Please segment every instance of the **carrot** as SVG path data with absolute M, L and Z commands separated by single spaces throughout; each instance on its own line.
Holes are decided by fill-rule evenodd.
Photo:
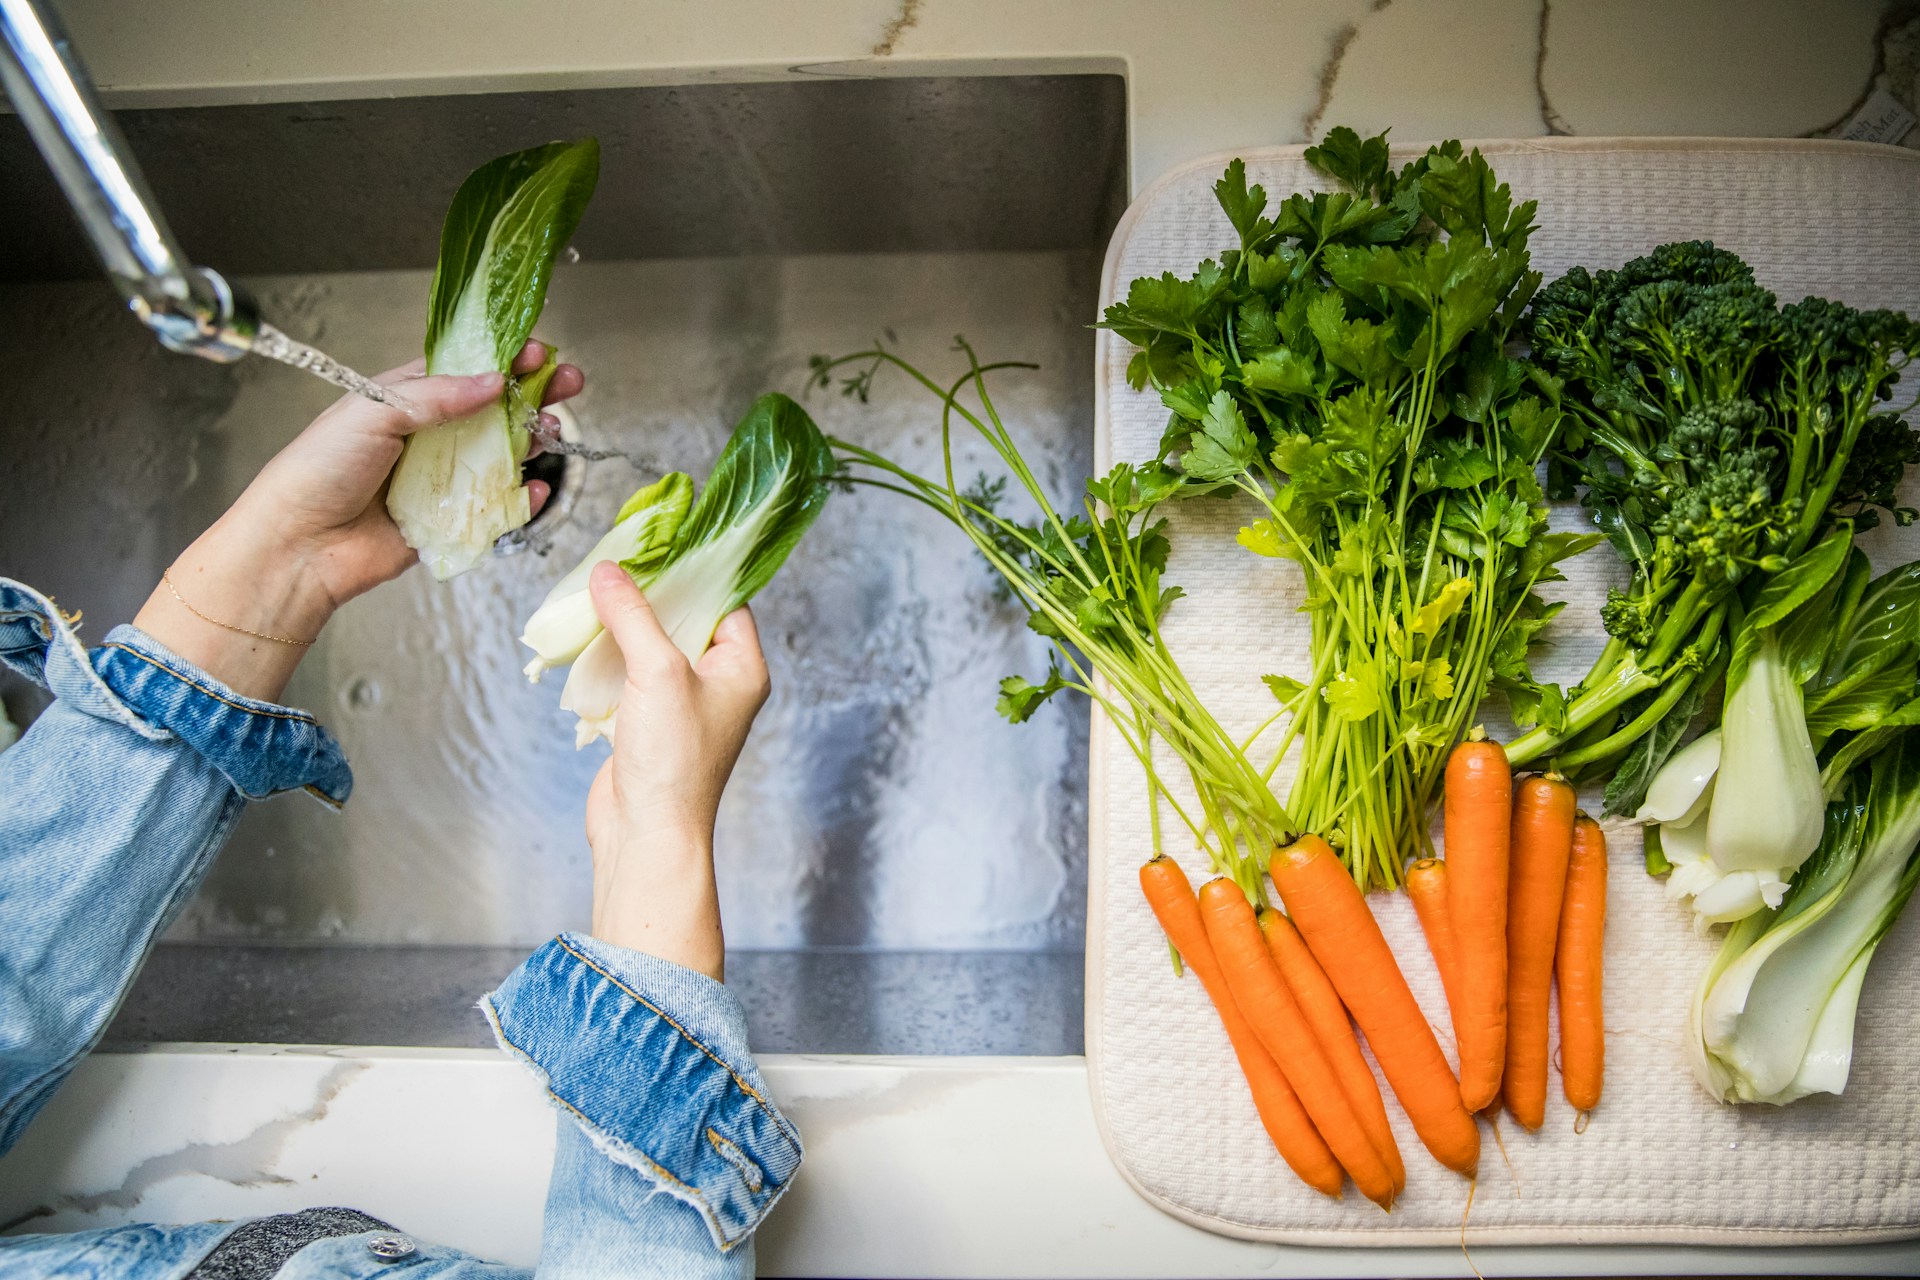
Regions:
M 1480 1142 L 1477 1126 L 1461 1102 L 1459 1090 L 1442 1052 L 1358 887 L 1325 841 L 1308 834 L 1271 857 L 1270 873 L 1292 920 L 1365 1035 L 1386 1078 L 1426 1147 L 1444 1166 L 1471 1176 L 1477 1167 Z
M 1261 908 L 1255 913 L 1270 954 L 1335 1069 L 1352 1108 L 1392 1176 L 1396 1195 L 1405 1188 L 1405 1166 L 1393 1135 L 1380 1090 L 1361 1051 L 1346 1010 L 1332 984 L 1287 917 L 1277 909 Z
M 1267 1051 L 1273 1056 L 1330 1149 L 1363 1193 L 1381 1207 L 1390 1209 L 1394 1196 L 1393 1177 L 1348 1100 L 1342 1082 L 1273 961 L 1244 892 L 1232 881 L 1221 877 L 1202 886 L 1198 899 L 1209 942 L 1234 1000 Z
M 1598 1105 L 1602 1090 L 1604 1051 L 1602 985 L 1608 866 L 1605 837 L 1597 823 L 1582 812 L 1575 820 L 1565 895 L 1561 910 L 1555 961 L 1560 1013 L 1561 1068 L 1566 1099 L 1579 1111 L 1589 1111 Z
M 1508 970 L 1508 1027 L 1505 1072 L 1501 1087 L 1509 1111 L 1524 1128 L 1535 1131 L 1543 1124 L 1549 1060 L 1549 1004 L 1557 937 L 1573 839 L 1576 798 L 1572 787 L 1555 775 L 1528 777 L 1519 784 L 1513 810 L 1511 888 L 1507 932 Z
M 1144 894 L 1161 927 L 1204 988 L 1221 1018 L 1265 1129 L 1285 1162 L 1307 1185 L 1332 1198 L 1340 1198 L 1345 1174 L 1284 1076 L 1235 1003 L 1209 943 L 1195 893 L 1181 868 L 1171 859 L 1159 854 L 1141 867 L 1140 878 Z
M 1445 777 L 1444 832 L 1448 877 L 1448 904 L 1458 959 L 1459 998 L 1452 1008 L 1460 1065 L 1460 1093 L 1469 1112 L 1483 1109 L 1500 1089 L 1508 1022 L 1507 924 L 1512 781 L 1504 750 L 1494 741 L 1470 739 L 1459 744 L 1449 756 Z
M 1415 862 L 1406 873 L 1405 886 L 1412 901 L 1437 969 L 1450 1012 L 1456 1020 L 1456 1042 L 1458 1037 L 1459 983 L 1457 941 L 1454 935 L 1448 899 L 1449 888 L 1446 864 L 1434 858 L 1424 858 Z

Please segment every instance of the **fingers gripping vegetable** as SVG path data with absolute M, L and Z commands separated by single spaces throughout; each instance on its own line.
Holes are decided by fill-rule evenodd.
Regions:
M 594 566 L 604 560 L 619 563 L 636 581 L 651 577 L 664 560 L 693 501 L 694 483 L 683 473 L 674 472 L 636 491 L 617 512 L 614 527 L 597 543 L 587 556 L 555 585 L 525 626 L 520 640 L 537 653 L 524 670 L 530 681 L 538 682 L 546 670 L 572 664 L 603 631 L 589 593 L 589 577 Z
M 1274 854 L 1271 864 L 1272 878 L 1291 919 L 1327 973 L 1364 1034 L 1388 1082 L 1430 1153 L 1450 1169 L 1471 1176 L 1477 1168 L 1480 1140 L 1474 1120 L 1462 1104 L 1458 1085 L 1364 898 L 1329 846 L 1316 836 L 1307 836 Z
M 475 170 L 457 191 L 444 224 L 429 308 L 426 353 L 428 374 L 507 373 L 541 315 L 553 262 L 573 232 L 598 180 L 598 142 L 590 138 L 570 143 L 554 143 L 501 157 Z M 408 544 L 418 550 L 433 576 L 444 580 L 475 567 L 501 535 L 526 524 L 531 512 L 520 471 L 543 390 L 556 365 L 552 352 L 540 372 L 509 381 L 499 403 L 468 418 L 411 435 L 393 475 L 386 505 Z
M 1219 878 L 1202 887 L 1198 899 L 1209 942 L 1235 1003 L 1282 1070 L 1325 1141 L 1364 1195 L 1383 1208 L 1390 1208 L 1395 1195 L 1394 1176 L 1355 1112 L 1337 1072 L 1274 962 L 1244 893 L 1230 881 Z
M 618 646 L 600 626 L 584 596 L 591 568 L 602 559 L 617 559 L 640 586 L 674 645 L 693 662 L 704 652 L 719 622 L 769 583 L 827 501 L 836 464 L 826 442 L 804 410 L 784 395 L 770 394 L 760 398 L 735 429 L 696 499 L 685 476 L 674 474 L 636 493 L 621 509 L 614 530 L 555 587 L 527 624 L 521 640 L 537 653 L 527 672 L 536 681 L 547 667 L 572 662 L 560 705 L 578 716 L 577 746 L 603 736 L 610 740 L 627 671 Z
M 1443 812 L 1448 886 L 1447 911 L 1458 961 L 1459 993 L 1453 1012 L 1460 1062 L 1462 1100 L 1468 1110 L 1478 1112 L 1498 1094 L 1506 1061 L 1509 1009 L 1507 937 L 1509 904 L 1510 849 L 1515 820 L 1511 774 L 1503 748 L 1491 741 L 1471 740 L 1457 745 L 1448 760 Z
M 1601 1097 L 1604 1066 L 1603 971 L 1608 866 L 1605 836 L 1596 822 L 1583 813 L 1576 816 L 1555 957 L 1555 976 L 1560 1010 L 1560 1060 L 1564 1093 L 1571 1106 L 1582 1112 L 1596 1108 Z
M 1283 1074 L 1238 1007 L 1213 954 L 1196 896 L 1186 875 L 1172 859 L 1158 855 L 1140 868 L 1141 887 L 1160 927 L 1203 986 L 1222 1021 L 1266 1131 L 1284 1160 L 1305 1183 L 1327 1196 L 1339 1198 L 1344 1184 L 1344 1172 Z
M 1508 1021 L 1505 1069 L 1499 1086 L 1508 1110 L 1524 1127 L 1534 1131 L 1543 1124 L 1549 1064 L 1549 1010 L 1555 953 L 1574 835 L 1576 801 L 1572 787 L 1559 778 L 1536 776 L 1525 778 L 1516 790 L 1513 812 L 1511 890 L 1506 939 L 1508 951 Z

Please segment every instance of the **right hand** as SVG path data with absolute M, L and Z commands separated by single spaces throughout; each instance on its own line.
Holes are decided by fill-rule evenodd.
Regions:
M 613 752 L 589 790 L 586 825 L 594 866 L 593 937 L 722 978 L 724 948 L 712 862 L 713 831 L 721 795 L 755 718 L 771 687 L 751 613 L 743 607 L 724 618 L 699 663 L 690 663 L 672 644 L 643 594 L 617 565 L 607 561 L 594 567 L 589 584 L 597 614 L 622 651 L 627 675 L 618 713 Z

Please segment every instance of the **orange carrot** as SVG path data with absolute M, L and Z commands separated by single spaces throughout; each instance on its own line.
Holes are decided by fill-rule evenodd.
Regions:
M 1555 950 L 1573 838 L 1576 798 L 1572 787 L 1554 775 L 1528 777 L 1519 784 L 1513 809 L 1511 887 L 1507 933 L 1508 967 L 1508 1028 L 1505 1071 L 1501 1087 L 1509 1111 L 1524 1128 L 1535 1131 L 1543 1124 L 1549 1061 L 1549 1009 Z
M 1278 910 L 1263 907 L 1255 913 L 1272 959 L 1339 1075 L 1350 1105 L 1391 1173 L 1396 1194 L 1405 1189 L 1405 1169 L 1378 1086 L 1361 1051 L 1346 1010 L 1330 980 L 1286 916 Z
M 1331 1197 L 1340 1198 L 1344 1179 L 1342 1169 L 1280 1070 L 1234 1002 L 1208 940 L 1195 893 L 1181 868 L 1171 859 L 1158 854 L 1141 868 L 1140 877 L 1144 894 L 1161 927 L 1208 994 L 1225 1027 L 1263 1125 L 1283 1159 L 1307 1185 Z
M 1235 1003 L 1286 1077 L 1324 1140 L 1364 1195 L 1389 1210 L 1394 1197 L 1393 1177 L 1347 1098 L 1341 1080 L 1272 959 L 1245 894 L 1233 881 L 1220 877 L 1202 886 L 1198 901 L 1209 941 Z
M 1448 884 L 1448 903 L 1458 961 L 1459 998 L 1452 1008 L 1460 1065 L 1460 1093 L 1468 1111 L 1479 1111 L 1499 1092 L 1508 1024 L 1507 928 L 1512 781 L 1504 751 L 1495 741 L 1467 740 L 1455 747 L 1447 763 L 1444 799 L 1444 829 Z
M 1446 864 L 1434 858 L 1424 858 L 1415 862 L 1407 872 L 1405 886 L 1412 901 L 1437 969 L 1450 1012 L 1455 1019 L 1456 1041 L 1458 1036 L 1459 984 L 1457 941 L 1454 935 L 1448 899 L 1448 882 Z
M 1561 910 L 1555 963 L 1560 1013 L 1561 1068 L 1566 1099 L 1579 1111 L 1590 1111 L 1601 1098 L 1604 1062 L 1602 980 L 1608 868 L 1605 836 L 1596 822 L 1582 812 L 1575 820 L 1565 895 Z
M 1459 1090 L 1432 1030 L 1411 993 L 1383 935 L 1358 888 L 1325 841 L 1309 834 L 1272 856 L 1269 871 L 1292 920 L 1363 1032 L 1386 1078 L 1428 1150 L 1444 1165 L 1470 1177 L 1477 1167 L 1480 1142 L 1477 1126 L 1461 1102 Z

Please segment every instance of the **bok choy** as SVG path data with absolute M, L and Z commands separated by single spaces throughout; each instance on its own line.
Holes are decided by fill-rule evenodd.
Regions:
M 1842 1093 L 1850 1071 L 1855 1015 L 1865 973 L 1875 951 L 1911 897 L 1920 873 L 1920 741 L 1904 734 L 1872 757 L 1864 775 L 1850 775 L 1827 812 L 1822 841 L 1776 909 L 1744 918 L 1732 928 L 1693 997 L 1688 1040 L 1689 1056 L 1701 1084 L 1719 1100 L 1783 1104 L 1816 1092 Z
M 527 623 L 521 639 L 536 655 L 525 671 L 535 681 L 550 667 L 572 664 L 560 704 L 577 715 L 576 746 L 604 737 L 611 741 L 625 674 L 625 661 L 611 635 L 602 629 L 587 591 L 592 567 L 604 559 L 618 561 L 643 591 L 667 635 L 690 662 L 700 658 L 720 621 L 769 583 L 819 513 L 829 495 L 836 465 L 831 449 L 805 411 L 783 394 L 761 396 L 735 429 L 697 497 L 689 477 L 675 472 L 635 493 L 620 510 L 613 529 L 555 587 Z
M 508 373 L 541 314 L 553 263 L 576 227 L 598 179 L 599 149 L 594 138 L 553 143 L 498 158 L 472 172 L 456 193 L 442 230 L 439 260 L 432 286 L 425 348 L 428 374 Z M 412 434 L 392 478 L 387 504 L 395 523 L 436 579 L 446 579 L 474 568 L 501 535 L 527 524 L 531 509 L 520 469 L 529 447 L 531 425 L 557 361 L 552 351 L 541 370 L 509 381 L 499 402 L 463 420 Z

